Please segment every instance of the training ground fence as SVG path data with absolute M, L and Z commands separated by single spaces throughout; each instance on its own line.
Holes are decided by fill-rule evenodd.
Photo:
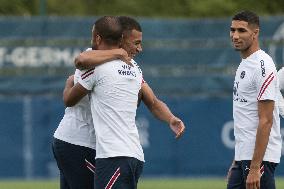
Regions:
M 179 141 L 175 140 L 173 135 L 165 124 L 155 119 L 144 106 L 138 108 L 137 117 L 137 122 L 146 160 L 143 176 L 218 176 L 225 175 L 234 155 L 234 143 L 232 117 L 232 90 L 235 71 L 240 61 L 239 52 L 235 52 L 231 47 L 229 35 L 231 18 L 217 19 L 149 19 L 137 18 L 142 25 L 143 35 L 143 52 L 139 55 L 135 59 L 142 69 L 144 78 L 158 97 L 168 104 L 172 111 L 183 120 L 187 127 L 185 135 Z M 74 72 L 74 57 L 90 46 L 92 26 L 97 17 L 0 17 L 0 145 L 2 150 L 0 157 L 0 178 L 53 178 L 58 176 L 58 171 L 51 150 L 52 136 L 64 113 L 64 106 L 62 100 L 62 93 L 67 77 Z M 262 49 L 272 56 L 278 69 L 284 65 L 284 50 L 283 46 L 284 32 L 284 17 L 262 17 L 261 22 L 260 40 Z M 284 175 L 284 167 L 281 163 L 277 170 L 277 175 Z M 281 132 L 284 134 L 283 126 Z

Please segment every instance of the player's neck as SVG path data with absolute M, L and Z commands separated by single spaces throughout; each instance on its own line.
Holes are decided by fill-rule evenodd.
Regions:
M 251 55 L 252 54 L 259 50 L 260 50 L 260 48 L 257 40 L 254 44 L 253 42 L 252 45 L 248 48 L 244 50 L 241 51 L 240 54 L 241 52 L 241 56 L 244 60 L 245 59 Z
M 98 50 L 106 50 L 117 49 L 120 47 L 117 45 L 110 45 L 105 43 L 101 43 L 98 47 Z

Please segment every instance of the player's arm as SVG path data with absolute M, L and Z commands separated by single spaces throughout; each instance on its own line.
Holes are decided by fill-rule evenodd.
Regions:
M 256 135 L 255 147 L 253 155 L 251 162 L 249 175 L 248 175 L 246 183 L 248 189 L 253 188 L 259 188 L 260 184 L 260 176 L 261 178 L 260 168 L 267 146 L 269 139 L 271 128 L 272 128 L 273 120 L 274 101 L 270 100 L 263 100 L 258 102 L 258 109 L 259 123 Z
M 71 75 L 66 81 L 66 83 L 63 94 L 63 99 L 65 106 L 70 107 L 76 105 L 83 97 L 87 95 L 89 91 L 83 87 L 80 83 L 76 83 L 74 86 L 74 75 Z
M 156 118 L 169 124 L 169 125 L 171 129 L 175 134 L 177 139 L 178 138 L 183 134 L 183 133 L 185 129 L 184 123 L 178 118 L 172 114 L 172 113 L 165 103 L 164 103 L 156 97 L 152 90 L 147 83 L 143 83 L 140 92 L 140 97 L 141 99 L 147 107 Z
M 85 51 L 79 54 L 75 59 L 74 64 L 75 62 L 75 67 L 80 70 L 93 68 L 104 63 L 108 62 L 113 60 L 120 59 L 128 64 L 132 65 L 130 61 L 131 61 L 131 59 L 128 55 L 126 51 L 124 49 L 120 48 L 121 49 L 103 50 L 95 50 Z

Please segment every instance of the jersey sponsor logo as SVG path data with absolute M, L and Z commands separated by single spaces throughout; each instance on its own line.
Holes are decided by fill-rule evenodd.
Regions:
M 118 70 L 118 73 L 121 75 L 131 76 L 136 77 L 136 74 L 134 70 L 132 70 L 132 67 L 128 65 L 122 65 L 122 69 Z
M 240 77 L 242 80 L 245 76 L 245 71 L 242 71 Z
M 259 62 L 261 63 L 261 67 L 262 77 L 265 77 L 266 75 L 265 66 L 264 65 L 264 61 L 262 60 Z

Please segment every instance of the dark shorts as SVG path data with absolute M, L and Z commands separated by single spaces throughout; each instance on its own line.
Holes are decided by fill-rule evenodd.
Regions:
M 54 138 L 53 145 L 52 145 L 54 156 L 57 162 L 58 167 L 60 171 L 60 188 L 63 189 L 94 189 L 94 181 L 95 161 L 96 151 L 90 148 L 72 144 L 62 141 L 58 139 Z
M 137 188 L 138 180 L 142 172 L 143 168 L 144 162 L 140 161 L 135 158 L 129 157 L 114 157 L 112 158 L 102 158 L 96 159 L 95 183 L 95 188 L 98 189 L 135 189 Z
M 246 160 L 244 161 L 238 161 L 233 165 L 231 169 L 231 173 L 228 179 L 227 189 L 245 189 L 246 187 L 246 179 L 248 175 L 249 171 L 250 163 L 252 161 Z M 277 163 L 275 163 L 264 161 L 261 166 L 261 171 L 262 175 L 260 181 L 260 188 L 263 189 L 275 189 L 275 185 L 274 172 L 277 165 Z

